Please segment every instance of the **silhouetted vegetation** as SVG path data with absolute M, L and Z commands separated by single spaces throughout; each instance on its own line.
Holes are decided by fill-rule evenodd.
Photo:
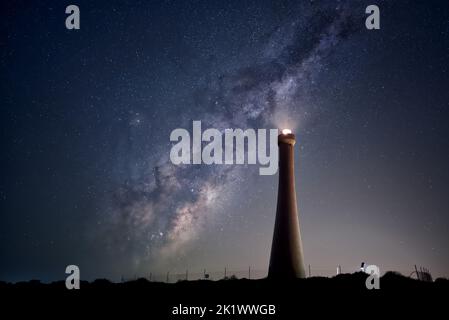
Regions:
M 234 281 L 225 280 L 215 281 L 204 280 L 190 281 L 180 281 L 176 283 L 151 282 L 144 278 L 126 282 L 114 283 L 104 279 L 98 279 L 92 282 L 81 281 L 80 290 L 66 290 L 64 280 L 46 284 L 36 280 L 14 283 L 0 282 L 0 291 L 8 300 L 40 302 L 44 304 L 52 303 L 78 306 L 87 304 L 97 309 L 112 311 L 125 308 L 147 312 L 152 315 L 158 315 L 157 319 L 167 319 L 172 307 L 180 304 L 199 305 L 213 308 L 218 304 L 273 304 L 277 306 L 277 315 L 297 314 L 300 305 L 306 308 L 316 305 L 322 306 L 315 310 L 319 313 L 332 313 L 342 307 L 352 309 L 356 303 L 375 307 L 384 306 L 398 310 L 411 312 L 412 308 L 433 308 L 436 303 L 435 297 L 443 299 L 449 292 L 449 280 L 440 278 L 432 282 L 426 282 L 406 277 L 394 272 L 388 272 L 380 280 L 380 290 L 368 290 L 365 285 L 367 274 L 359 272 L 352 274 L 341 274 L 332 278 L 318 277 L 288 281 L 281 281 L 270 279 L 254 280 L 230 278 Z M 209 315 L 207 319 L 214 318 Z

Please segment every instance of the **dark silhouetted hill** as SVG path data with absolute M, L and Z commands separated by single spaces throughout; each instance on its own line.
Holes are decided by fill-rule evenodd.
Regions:
M 240 279 L 213 281 L 202 280 L 194 281 L 181 281 L 174 284 L 153 282 L 143 279 L 121 283 L 113 283 L 104 279 L 99 279 L 92 282 L 81 281 L 80 290 L 66 290 L 64 281 L 44 284 L 36 280 L 12 284 L 0 281 L 0 291 L 2 295 L 2 302 L 7 306 L 9 302 L 27 306 L 31 304 L 35 305 L 34 310 L 57 307 L 67 308 L 76 312 L 79 307 L 86 307 L 101 315 L 118 313 L 133 314 L 147 311 L 148 319 L 201 319 L 197 317 L 171 316 L 172 309 L 180 304 L 190 306 L 207 306 L 207 308 L 216 309 L 217 305 L 230 304 L 275 304 L 277 309 L 277 319 L 295 319 L 302 309 L 312 310 L 317 315 L 327 315 L 337 313 L 357 313 L 360 308 L 365 310 L 386 309 L 401 315 L 445 307 L 441 302 L 447 299 L 449 292 L 449 280 L 440 278 L 433 282 L 425 282 L 405 277 L 393 272 L 388 272 L 380 280 L 380 290 L 368 290 L 365 285 L 367 275 L 363 273 L 343 274 L 331 278 L 317 277 L 287 281 L 278 281 L 270 279 L 254 280 Z M 254 316 L 247 318 L 235 315 L 232 319 L 276 319 L 267 315 L 263 317 Z M 205 319 L 226 319 L 230 317 L 209 314 Z

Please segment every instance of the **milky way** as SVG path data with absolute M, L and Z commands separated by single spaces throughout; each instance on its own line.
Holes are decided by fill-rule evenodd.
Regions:
M 310 96 L 325 60 L 339 43 L 351 35 L 356 18 L 351 15 L 350 8 L 342 6 L 315 9 L 304 6 L 305 14 L 303 18 L 285 21 L 272 32 L 260 48 L 260 53 L 253 64 L 239 68 L 235 72 L 221 75 L 202 90 L 202 94 L 216 99 L 201 107 L 208 112 L 193 116 L 203 121 L 203 126 L 222 130 L 226 128 L 279 128 L 288 127 L 294 129 L 306 125 L 308 119 L 317 115 Z M 162 150 L 150 176 L 141 175 L 135 181 L 124 184 L 116 193 L 107 223 L 107 238 L 112 238 L 114 249 L 121 248 L 125 251 L 132 252 L 135 260 L 148 262 L 147 257 L 159 263 L 173 263 L 171 258 L 188 253 L 185 248 L 198 238 L 205 227 L 215 221 L 211 217 L 228 209 L 226 204 L 245 183 L 245 175 L 254 174 L 253 170 L 245 171 L 238 166 L 219 166 L 195 168 L 188 166 L 174 166 L 167 158 L 169 148 Z M 178 122 L 180 127 L 190 125 L 186 119 Z M 185 116 L 181 114 L 180 118 L 187 118 L 192 115 Z

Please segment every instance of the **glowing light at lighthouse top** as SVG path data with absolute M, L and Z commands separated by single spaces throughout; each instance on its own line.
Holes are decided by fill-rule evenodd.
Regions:
M 283 129 L 282 132 L 283 135 L 287 135 L 292 133 L 293 132 L 289 129 Z

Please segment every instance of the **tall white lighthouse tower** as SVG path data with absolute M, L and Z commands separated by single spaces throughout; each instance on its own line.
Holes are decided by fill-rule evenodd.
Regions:
M 295 136 L 289 129 L 284 129 L 278 137 L 279 157 L 279 181 L 276 217 L 272 245 L 268 276 L 271 278 L 305 278 L 305 274 L 302 244 L 300 232 L 300 227 L 297 206 L 295 184 L 294 161 L 294 154 Z

